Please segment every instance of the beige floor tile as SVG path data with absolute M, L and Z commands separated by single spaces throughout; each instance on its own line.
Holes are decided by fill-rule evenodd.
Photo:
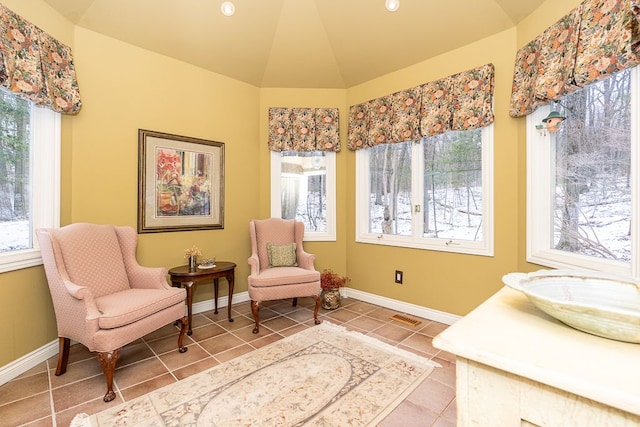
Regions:
M 97 357 L 88 359 L 69 365 L 65 373 L 59 376 L 55 376 L 55 368 L 50 371 L 50 377 L 51 387 L 55 388 L 95 376 L 103 376 L 103 371 L 101 365 Z
M 304 322 L 308 321 L 313 318 L 313 308 L 309 309 L 309 308 L 302 307 L 294 311 L 289 312 L 285 314 L 286 317 L 294 320 L 297 322 Z
M 89 400 L 102 399 L 107 391 L 106 381 L 103 375 L 100 375 L 69 384 L 52 390 L 53 404 L 56 412 L 60 412 L 80 404 Z
M 234 331 L 245 327 L 251 325 L 255 323 L 253 319 L 245 316 L 237 316 L 234 318 L 234 322 L 223 321 L 216 323 L 226 331 Z M 261 317 L 261 321 L 263 321 L 276 316 L 272 311 L 266 310 L 265 309 L 265 313 L 273 314 L 271 316 Z M 261 312 L 262 315 L 262 309 Z
M 339 310 L 328 311 L 328 313 L 325 309 L 326 314 L 325 315 L 328 320 L 334 323 L 346 323 L 360 316 L 361 314 L 345 310 L 341 310 L 337 309 Z
M 48 376 L 47 372 L 42 372 L 26 377 L 17 378 L 2 386 L 0 386 L 0 406 L 21 398 L 25 396 L 39 394 L 49 390 L 48 381 Z
M 403 345 L 420 351 L 427 354 L 434 355 L 440 351 L 434 347 L 433 348 L 432 342 L 433 338 L 423 334 L 419 333 L 413 333 L 405 339 L 399 343 Z
M 246 343 L 242 345 L 231 349 L 217 354 L 215 356 L 216 359 L 222 363 L 247 353 L 255 349 Z
M 275 318 L 267 320 L 262 322 L 262 326 L 263 325 L 276 332 L 285 329 L 292 327 L 298 323 L 294 320 L 284 316 L 280 316 Z
M 171 351 L 158 356 L 169 370 L 173 371 L 211 356 L 210 354 L 206 352 L 203 348 L 196 344 L 188 345 L 185 354 L 178 351 Z
M 255 340 L 266 336 L 276 332 L 270 328 L 269 328 L 268 324 L 261 323 L 259 329 L 259 333 L 253 334 L 254 324 L 235 330 L 232 333 L 242 340 L 249 343 Z
M 125 366 L 121 368 L 117 368 L 114 377 L 114 381 L 116 381 L 119 389 L 123 389 L 151 379 L 169 372 L 164 364 L 157 358 L 153 358 L 151 359 L 147 359 L 137 363 Z
M 438 414 L 430 411 L 411 402 L 405 400 L 396 408 L 378 425 L 379 427 L 418 426 L 431 426 L 433 422 L 437 419 Z
M 360 316 L 344 324 L 348 327 L 355 327 L 365 331 L 370 332 L 374 331 L 383 326 L 385 323 L 379 320 L 370 317 L 364 316 Z
M 455 397 L 455 389 L 451 387 L 429 378 L 426 378 L 407 398 L 407 400 L 415 404 L 428 409 L 436 414 L 439 414 L 446 410 Z
M 250 343 L 252 347 L 257 348 L 259 348 L 267 345 L 277 341 L 285 337 L 282 335 L 278 332 L 279 333 L 274 333 L 261 338 L 255 340 Z
M 176 370 L 172 372 L 175 377 L 179 380 L 181 380 L 195 374 L 202 372 L 215 366 L 221 364 L 213 357 L 208 357 L 192 364 L 183 367 Z
M 204 341 L 199 343 L 208 353 L 215 356 L 217 354 L 243 344 L 244 343 L 241 339 L 229 332 Z
M 361 314 L 365 314 L 371 312 L 377 308 L 375 305 L 360 301 L 352 299 L 346 298 L 342 300 L 342 305 L 345 309 Z
M 145 394 L 167 385 L 176 382 L 174 376 L 169 373 L 167 373 L 133 385 L 127 388 L 122 388 L 120 391 L 125 401 L 128 401 Z
M 193 315 L 193 335 L 184 338 L 189 350 L 182 354 L 177 351 L 178 327 L 170 324 L 123 348 L 114 377 L 115 401 L 105 403 L 102 399 L 106 391 L 106 382 L 97 356 L 78 344 L 71 346 L 68 371 L 60 378 L 54 375 L 58 357 L 53 357 L 6 384 L 0 387 L 0 412 L 3 416 L 0 426 L 9 420 L 7 425 L 54 426 L 51 413 L 55 411 L 55 426 L 67 426 L 76 414 L 83 412 L 91 414 L 205 370 L 305 329 L 314 326 L 313 311 L 315 300 L 310 298 L 299 298 L 297 306 L 293 307 L 290 300 L 263 302 L 260 309 L 260 334 L 252 334 L 254 322 L 249 301 L 232 306 L 233 323 L 228 321 L 225 307 L 221 307 L 217 316 L 212 310 Z M 454 426 L 456 417 L 455 388 L 455 356 L 432 348 L 431 339 L 449 326 L 423 319 L 419 326 L 415 327 L 390 320 L 395 311 L 351 298 L 344 298 L 341 307 L 335 310 L 320 309 L 318 318 L 374 337 L 379 340 L 434 360 L 441 365 L 399 406 L 382 422 L 381 426 L 404 426 L 423 425 L 442 427 Z
M 0 406 L 0 413 L 1 415 L 0 424 L 8 426 L 19 425 L 27 422 L 30 420 L 37 420 L 51 415 L 50 395 L 48 391 L 38 393 L 24 399 L 19 400 Z
M 403 341 L 413 334 L 413 332 L 407 329 L 397 325 L 393 324 L 385 324 L 371 333 L 370 335 L 378 336 L 386 339 L 390 341 L 395 343 L 399 343 Z
M 194 328 L 192 331 L 191 339 L 195 341 L 200 341 L 208 339 L 222 334 L 227 332 L 224 328 L 212 322 L 211 323 Z

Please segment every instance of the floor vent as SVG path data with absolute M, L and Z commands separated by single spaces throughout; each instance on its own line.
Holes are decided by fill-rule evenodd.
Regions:
M 392 320 L 395 320 L 415 327 L 416 326 L 421 323 L 421 321 L 414 319 L 408 317 L 400 314 L 396 314 L 391 317 Z

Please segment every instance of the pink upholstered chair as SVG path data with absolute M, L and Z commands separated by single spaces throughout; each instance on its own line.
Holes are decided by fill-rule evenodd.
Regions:
M 255 321 L 254 333 L 259 333 L 259 305 L 263 301 L 293 298 L 293 306 L 297 304 L 297 297 L 313 297 L 315 301 L 314 318 L 315 324 L 319 324 L 318 313 L 320 302 L 320 274 L 314 267 L 315 255 L 305 252 L 303 248 L 304 224 L 298 221 L 275 218 L 250 221 L 250 232 L 252 248 L 252 255 L 247 259 L 251 270 L 248 280 L 248 291 L 251 302 L 252 313 Z
M 132 227 L 78 223 L 55 229 L 40 229 L 36 231 L 55 311 L 59 341 L 59 352 L 56 376 L 66 373 L 71 338 L 82 344 L 93 352 L 97 352 L 107 383 L 107 391 L 103 399 L 106 403 L 114 399 L 113 377 L 120 350 L 125 345 L 177 320 L 182 324 L 178 339 L 178 350 L 182 353 L 188 349 L 182 345 L 187 323 L 185 316 L 186 289 L 170 287 L 167 283 L 165 268 L 151 268 L 140 266 L 136 259 L 137 235 Z

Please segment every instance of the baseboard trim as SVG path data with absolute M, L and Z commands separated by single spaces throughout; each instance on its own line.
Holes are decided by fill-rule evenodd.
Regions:
M 57 356 L 58 352 L 58 339 L 57 339 L 49 343 L 14 361 L 0 368 L 0 386 L 10 381 L 25 372 L 52 357 Z
M 203 312 L 208 311 L 214 310 L 215 307 L 213 299 L 209 300 L 195 303 L 192 306 L 192 313 L 195 314 Z M 242 292 L 233 294 L 233 304 L 238 303 L 245 302 L 250 300 L 247 291 Z M 218 297 L 218 309 L 222 308 L 226 308 L 228 305 L 228 296 Z
M 462 317 L 443 312 L 377 295 L 346 287 L 340 291 L 344 298 L 352 297 L 360 300 L 385 307 L 393 310 L 450 325 Z M 58 341 L 57 339 L 0 368 L 0 386 L 6 383 L 39 364 L 58 354 Z M 214 299 L 194 303 L 192 309 L 194 314 L 214 310 Z M 239 303 L 249 301 L 248 291 L 233 294 L 233 303 Z M 228 304 L 228 296 L 218 298 L 218 308 L 226 308 Z
M 362 301 L 367 302 L 404 313 L 413 315 L 445 324 L 451 325 L 458 321 L 461 317 L 456 315 L 405 302 L 373 294 L 350 288 L 345 288 L 346 296 L 355 298 Z

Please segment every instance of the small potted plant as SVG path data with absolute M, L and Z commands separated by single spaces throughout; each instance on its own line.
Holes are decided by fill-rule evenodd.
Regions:
M 195 271 L 197 263 L 197 258 L 202 255 L 202 254 L 199 248 L 195 246 L 193 246 L 190 248 L 185 250 L 185 254 L 184 257 L 189 260 L 188 261 L 189 269 L 193 271 Z
M 324 269 L 321 274 L 321 289 L 322 307 L 325 309 L 335 309 L 339 307 L 341 301 L 340 292 L 340 288 L 350 281 L 350 278 L 346 276 L 342 276 L 330 269 Z

